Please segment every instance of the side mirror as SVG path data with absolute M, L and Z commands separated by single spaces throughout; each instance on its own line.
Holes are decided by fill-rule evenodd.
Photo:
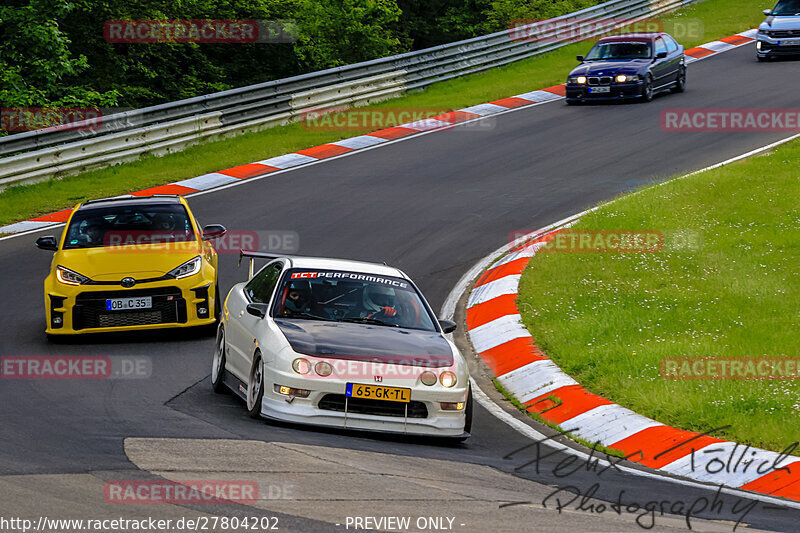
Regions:
M 267 314 L 269 308 L 269 304 L 257 303 L 251 303 L 246 306 L 246 310 L 249 314 L 257 317 L 263 319 Z
M 656 55 L 656 59 L 663 59 L 667 57 L 667 52 L 658 52 Z
M 202 230 L 202 236 L 204 240 L 210 240 L 218 238 L 223 236 L 227 231 L 225 227 L 218 224 L 206 225 Z
M 444 333 L 446 334 L 454 332 L 457 328 L 457 324 L 453 321 L 445 319 L 439 319 L 439 323 Z
M 35 242 L 37 247 L 44 250 L 53 251 L 57 251 L 58 246 L 56 238 L 53 236 L 44 236 L 39 238 Z
M 579 55 L 577 56 L 576 57 L 577 61 L 582 62 L 584 61 L 584 57 L 583 55 Z
M 765 9 L 761 12 L 766 16 L 770 16 L 772 14 L 772 10 L 770 9 Z

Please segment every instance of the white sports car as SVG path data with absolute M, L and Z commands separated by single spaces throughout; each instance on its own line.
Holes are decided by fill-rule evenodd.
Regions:
M 245 400 L 250 416 L 340 428 L 461 438 L 468 438 L 473 411 L 467 363 L 455 345 L 444 336 L 457 326 L 452 321 L 438 320 L 416 286 L 402 271 L 383 265 L 334 259 L 299 257 L 277 257 L 257 252 L 242 252 L 242 256 L 250 258 L 249 281 L 233 286 L 223 307 L 212 368 L 212 386 L 217 393 L 230 389 Z M 254 258 L 272 259 L 253 275 Z

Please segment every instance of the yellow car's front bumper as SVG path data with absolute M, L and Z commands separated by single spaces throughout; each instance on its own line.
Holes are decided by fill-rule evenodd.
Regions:
M 215 310 L 219 308 L 217 300 L 220 296 L 216 292 L 216 270 L 207 266 L 199 274 L 180 279 L 172 279 L 138 284 L 131 288 L 124 288 L 120 285 L 67 285 L 60 283 L 52 273 L 45 281 L 44 303 L 46 312 L 46 333 L 52 335 L 64 335 L 201 326 L 216 323 Z M 151 297 L 152 307 L 147 309 L 112 311 L 108 309 L 107 300 L 113 298 L 126 298 L 131 297 Z

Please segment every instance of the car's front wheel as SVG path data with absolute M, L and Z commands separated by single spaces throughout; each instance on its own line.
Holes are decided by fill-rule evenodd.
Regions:
M 649 102 L 653 100 L 654 93 L 652 77 L 649 73 L 646 76 L 642 90 L 642 100 L 645 102 Z
M 675 93 L 682 93 L 685 91 L 686 83 L 686 70 L 685 66 L 681 66 L 679 74 L 674 89 L 673 89 Z
M 224 328 L 220 327 L 217 336 L 217 343 L 212 362 L 212 372 L 211 374 L 212 388 L 216 393 L 224 393 L 228 391 L 224 384 L 223 380 L 225 371 L 226 357 L 226 349 Z
M 251 418 L 259 418 L 261 414 L 261 408 L 264 391 L 263 382 L 264 384 L 263 367 L 260 351 L 255 353 L 253 367 L 248 381 L 247 398 L 247 407 L 248 413 Z

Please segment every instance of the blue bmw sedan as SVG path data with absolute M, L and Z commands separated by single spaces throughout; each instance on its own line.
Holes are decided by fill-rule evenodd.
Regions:
M 582 63 L 569 74 L 566 86 L 566 102 L 571 105 L 592 101 L 634 100 L 651 101 L 656 93 L 668 90 L 683 92 L 686 84 L 686 67 L 683 47 L 666 33 L 641 33 L 605 37 L 599 40 L 585 57 L 576 57 Z

